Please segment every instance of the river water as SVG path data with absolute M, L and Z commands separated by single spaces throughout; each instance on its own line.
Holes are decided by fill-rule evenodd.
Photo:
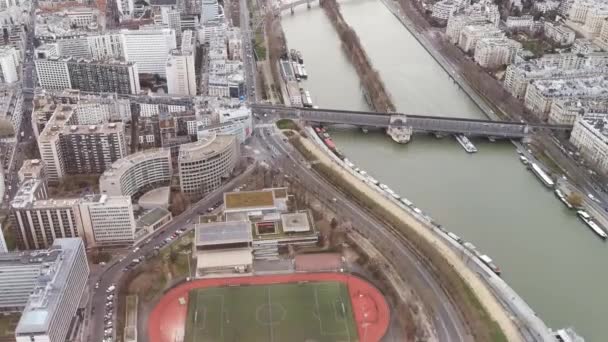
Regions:
M 398 145 L 380 132 L 363 133 L 358 130 L 339 129 L 332 132 L 336 145 L 356 164 L 409 199 L 449 230 L 472 242 L 483 252 L 491 256 L 503 271 L 503 277 L 530 305 L 549 326 L 555 328 L 572 325 L 589 341 L 608 341 L 604 322 L 608 316 L 608 296 L 603 292 L 608 283 L 606 245 L 557 200 L 552 191 L 545 188 L 519 161 L 513 145 L 507 142 L 492 143 L 482 140 L 474 141 L 480 152 L 470 156 L 452 139 L 416 135 L 408 145 Z M 483 118 L 481 111 L 456 85 L 416 40 L 378 0 L 345 0 L 341 2 L 343 16 L 357 32 L 366 51 L 391 93 L 399 112 L 417 114 Z M 302 85 L 311 92 L 315 105 L 324 108 L 367 110 L 355 71 L 342 50 L 336 33 L 321 9 L 314 6 L 309 10 L 301 6 L 292 17 L 288 12 L 283 17 L 283 25 L 290 48 L 302 51 L 309 78 Z

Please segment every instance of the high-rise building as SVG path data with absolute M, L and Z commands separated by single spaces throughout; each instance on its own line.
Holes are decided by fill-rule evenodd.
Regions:
M 160 6 L 161 18 L 161 23 L 174 30 L 176 37 L 176 42 L 181 42 L 182 33 L 181 16 L 180 11 L 172 6 Z
M 219 4 L 217 0 L 202 0 L 201 15 L 201 24 L 205 25 L 210 22 L 214 22 L 219 21 L 224 17 L 223 8 Z
M 44 263 L 38 276 L 35 280 L 35 285 L 29 297 L 15 331 L 16 342 L 46 341 L 51 342 L 65 342 L 87 285 L 89 270 L 84 245 L 81 239 L 58 239 L 48 251 L 38 252 L 51 259 L 55 253 L 55 260 Z
M 115 161 L 126 156 L 126 141 L 124 135 L 124 125 L 120 123 L 113 123 L 102 125 L 77 125 L 73 105 L 61 105 L 56 107 L 55 111 L 39 136 L 38 142 L 41 158 L 47 167 L 49 183 L 58 183 L 66 174 L 95 173 L 101 173 Z
M 138 94 L 140 91 L 140 85 L 137 64 L 133 63 L 117 61 L 103 61 L 73 60 L 66 61 L 67 63 L 72 89 L 78 89 L 87 92 L 106 92 L 122 94 Z
M 18 81 L 19 78 L 18 73 L 20 61 L 19 52 L 13 47 L 0 47 L 0 83 L 12 83 Z
M 8 252 L 8 246 L 6 242 L 6 240 L 4 236 L 4 232 L 1 225 L 0 226 L 0 255 Z
M 61 146 L 63 151 L 65 170 L 66 174 L 101 174 L 115 161 L 122 158 L 127 155 L 126 143 L 124 135 L 124 124 L 120 123 L 110 123 L 103 125 L 73 125 L 69 127 L 65 127 L 60 134 Z
M 168 57 L 166 67 L 168 93 L 171 94 L 195 96 L 197 92 L 196 81 L 195 63 L 196 57 L 195 53 L 196 49 L 195 42 L 196 39 L 192 31 L 188 30 L 183 33 L 181 48 L 179 49 L 172 50 Z
M 88 41 L 86 35 L 81 37 L 74 37 L 61 39 L 56 41 L 57 47 L 57 52 L 59 56 L 64 57 L 70 57 L 78 59 L 82 58 L 89 59 L 92 57 L 91 52 L 88 45 Z
M 120 59 L 124 58 L 123 53 L 121 39 L 121 35 L 116 33 L 110 33 L 106 34 L 102 34 L 94 36 L 87 36 L 87 40 L 92 59 L 97 60 L 116 59 Z
M 34 293 L 41 280 L 45 284 L 49 275 L 56 275 L 53 273 L 63 266 L 66 266 L 60 271 L 68 273 L 71 261 L 65 259 L 67 250 L 73 251 L 72 246 L 82 245 L 81 241 L 73 245 L 69 243 L 68 249 L 61 247 L 66 241 L 71 239 L 58 239 L 53 247 L 47 250 L 38 250 L 26 252 L 13 252 L 0 255 L 0 312 L 22 312 L 30 299 L 30 295 Z M 78 247 L 75 249 L 77 258 L 85 258 L 83 264 L 86 265 L 86 258 L 84 254 L 84 247 L 81 255 Z M 66 260 L 67 264 L 62 264 Z
M 239 145 L 234 135 L 224 135 L 210 134 L 205 137 L 199 137 L 199 141 L 187 144 L 181 145 L 179 151 L 178 165 L 179 169 L 180 187 L 181 191 L 192 198 L 200 198 L 205 194 L 218 188 L 221 184 L 222 179 L 227 178 L 234 169 L 239 157 Z
M 167 57 L 170 51 L 176 48 L 176 41 L 175 30 L 168 28 L 145 28 L 138 30 L 121 30 L 123 51 L 125 60 L 131 62 L 137 63 L 139 74 L 157 74 L 164 77 L 167 74 L 165 68 Z
M 28 180 L 21 185 L 11 204 L 11 222 L 19 249 L 37 249 L 46 248 L 51 245 L 56 238 L 84 237 L 77 199 L 45 199 L 40 191 L 42 183 L 38 180 Z
M 66 58 L 50 57 L 45 59 L 36 59 L 35 62 L 36 69 L 39 85 L 43 88 L 53 90 L 61 90 L 69 88 L 72 88 L 68 69 L 66 61 Z
M 80 205 L 80 212 L 83 224 L 83 230 L 87 236 L 88 246 L 128 245 L 132 244 L 135 239 L 135 233 L 136 223 L 130 196 L 117 196 L 95 195 L 84 199 Z
M 136 196 L 156 187 L 169 185 L 172 175 L 172 167 L 170 149 L 157 149 L 155 150 L 148 150 L 129 155 L 122 159 L 118 160 L 101 175 L 99 182 L 100 193 L 112 196 Z

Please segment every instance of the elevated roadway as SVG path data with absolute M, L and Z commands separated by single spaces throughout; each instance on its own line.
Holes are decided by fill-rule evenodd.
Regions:
M 500 138 L 522 138 L 527 135 L 546 130 L 559 131 L 570 131 L 572 126 L 564 125 L 540 124 L 531 124 L 518 122 L 498 121 L 437 116 L 417 115 L 398 113 L 384 113 L 327 109 L 298 108 L 269 105 L 253 104 L 252 109 L 255 114 L 275 113 L 285 118 L 292 118 L 326 125 L 339 124 L 371 128 L 385 128 L 398 126 L 411 127 L 414 132 L 423 133 L 454 134 L 463 134 L 469 136 L 484 136 Z M 402 120 L 394 120 L 391 125 L 391 117 L 396 117 Z

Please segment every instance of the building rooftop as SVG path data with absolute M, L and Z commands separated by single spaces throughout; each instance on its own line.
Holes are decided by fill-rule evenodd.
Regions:
M 306 232 L 311 230 L 311 227 L 308 218 L 307 212 L 299 212 L 297 213 L 290 213 L 281 215 L 281 220 L 284 233 L 285 232 Z
M 43 271 L 38 280 L 38 284 L 31 295 L 15 331 L 16 335 L 42 333 L 46 332 L 58 307 L 62 292 L 70 275 L 71 266 L 76 262 L 77 250 L 82 247 L 83 241 L 78 238 L 63 238 L 55 240 L 48 253 L 58 253 L 55 262 Z
M 271 188 L 266 190 L 254 191 L 247 191 L 224 193 L 224 202 L 226 210 L 268 207 L 274 207 L 274 193 Z
M 577 96 L 586 97 L 604 97 L 608 96 L 608 76 L 593 76 L 591 77 L 584 77 L 572 79 L 537 80 L 532 83 L 543 95 L 550 97 L 573 97 Z
M 150 226 L 154 224 L 169 214 L 171 214 L 169 211 L 163 208 L 155 208 L 148 211 L 141 216 L 137 220 L 137 227 L 141 227 Z
M 187 162 L 193 160 L 205 159 L 206 157 L 214 155 L 221 151 L 225 150 L 229 145 L 233 144 L 236 139 L 234 135 L 228 135 L 212 133 L 199 137 L 199 141 L 181 145 L 179 149 L 179 162 Z
M 226 222 L 199 223 L 195 225 L 195 242 L 196 246 L 208 246 L 225 244 L 247 242 L 252 242 L 252 231 L 250 222 L 246 221 L 230 221 Z
M 115 177 L 119 177 L 123 174 L 133 166 L 140 163 L 148 160 L 162 158 L 166 158 L 170 162 L 170 149 L 149 149 L 151 150 L 146 150 L 129 155 L 114 162 L 100 177 L 100 182 L 103 180 Z

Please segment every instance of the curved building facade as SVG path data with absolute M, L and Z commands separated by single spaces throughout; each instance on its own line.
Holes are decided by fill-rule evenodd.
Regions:
M 235 135 L 210 134 L 205 136 L 199 137 L 199 141 L 180 146 L 178 163 L 180 180 L 180 188 L 182 192 L 192 198 L 200 198 L 205 194 L 218 188 L 221 184 L 222 179 L 228 177 L 235 167 L 238 160 L 239 152 L 239 145 Z
M 106 194 L 112 196 L 131 196 L 138 195 L 157 187 L 170 184 L 172 173 L 170 149 L 156 149 L 139 152 L 118 160 L 112 164 L 112 166 L 104 172 L 100 178 L 100 190 L 102 194 Z

